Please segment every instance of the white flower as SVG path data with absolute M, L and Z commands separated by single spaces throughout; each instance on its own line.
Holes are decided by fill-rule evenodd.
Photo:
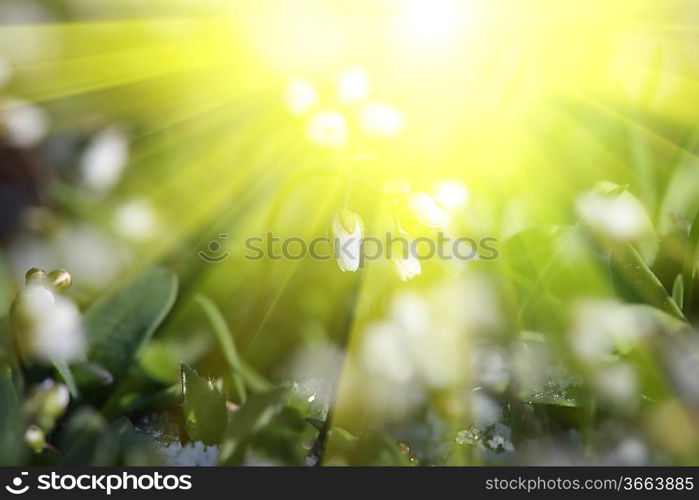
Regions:
M 447 209 L 457 209 L 463 206 L 468 201 L 469 195 L 468 190 L 464 184 L 455 180 L 441 180 L 437 186 L 435 192 L 435 200 Z
M 101 193 L 109 192 L 119 181 L 129 156 L 129 146 L 127 137 L 121 129 L 114 127 L 110 127 L 96 134 L 89 143 L 80 161 L 80 168 L 84 183 L 89 189 Z
M 641 440 L 636 437 L 626 437 L 618 445 L 618 446 L 604 457 L 604 465 L 615 466 L 640 466 L 648 463 L 648 451 L 646 446 Z
M 159 451 L 167 466 L 215 466 L 218 460 L 219 450 L 219 446 L 206 446 L 200 441 L 187 444 L 183 446 L 180 442 L 176 442 L 165 444 L 159 447 Z
M 57 383 L 51 379 L 46 379 L 40 384 L 39 391 L 44 395 L 43 409 L 48 415 L 55 418 L 61 416 L 67 408 L 70 401 L 70 394 L 67 386 L 61 383 Z
M 30 425 L 27 429 L 24 435 L 24 439 L 26 444 L 34 451 L 38 454 L 45 447 L 46 441 L 46 437 L 44 431 L 35 425 Z
M 496 400 L 479 390 L 472 393 L 471 402 L 471 411 L 474 424 L 478 427 L 484 428 L 494 424 L 499 421 L 502 415 L 502 408 L 497 404 Z
M 395 266 L 395 268 L 401 280 L 405 282 L 420 274 L 422 269 L 419 259 L 414 254 L 411 247 L 406 253 L 399 243 L 394 249 L 392 253 L 391 259 Z
M 319 110 L 311 116 L 308 123 L 307 130 L 308 138 L 313 142 L 324 147 L 339 148 L 344 147 L 348 141 L 348 128 L 346 119 L 343 113 L 338 111 L 326 110 Z
M 49 119 L 47 113 L 40 107 L 19 100 L 11 99 L 6 99 L 0 105 L 0 130 L 6 141 L 13 146 L 21 148 L 28 148 L 37 145 L 45 136 L 49 128 Z
M 58 295 L 54 295 L 52 291 L 40 284 L 31 284 L 17 296 L 13 317 L 18 325 L 18 340 L 22 353 L 25 358 L 46 362 L 58 361 L 67 362 L 76 361 L 84 358 L 85 344 L 80 313 L 76 305 L 68 298 Z
M 482 385 L 498 392 L 504 391 L 510 380 L 510 365 L 505 353 L 501 349 L 495 348 L 482 348 L 474 351 L 474 362 L 477 380 Z
M 362 229 L 362 221 L 358 214 L 345 209 L 334 215 L 332 226 L 335 246 L 335 253 L 338 264 L 340 268 L 343 272 L 347 271 L 354 272 L 359 269 L 361 253 Z
M 445 210 L 431 197 L 427 193 L 417 192 L 408 196 L 407 205 L 408 210 L 413 219 L 419 224 L 429 227 L 436 228 L 443 227 L 448 222 L 448 216 Z
M 574 304 L 573 317 L 573 322 L 570 334 L 571 345 L 574 352 L 580 359 L 591 363 L 604 360 L 616 349 L 625 353 L 631 349 L 648 333 L 650 326 L 647 319 L 637 313 L 633 309 L 611 300 L 588 299 L 579 301 Z
M 46 379 L 32 390 L 30 397 L 25 402 L 25 411 L 29 420 L 34 423 L 45 432 L 50 433 L 54 427 L 58 418 L 64 414 L 70 402 L 70 394 L 66 386 L 51 379 Z
M 365 69 L 358 67 L 345 69 L 340 75 L 338 81 L 338 96 L 340 101 L 348 104 L 355 103 L 364 99 L 369 95 L 371 88 L 371 83 L 368 74 Z
M 388 104 L 380 102 L 370 102 L 363 105 L 359 111 L 359 125 L 363 132 L 370 135 L 382 138 L 390 138 L 399 135 L 405 127 L 405 118 L 402 112 L 398 109 Z
M 496 423 L 491 439 L 487 441 L 487 447 L 496 452 L 504 451 L 502 452 L 512 453 L 515 449 L 513 444 L 510 440 L 511 434 L 511 429 L 508 427 L 500 423 Z
M 287 84 L 286 95 L 286 103 L 289 110 L 296 115 L 300 115 L 309 111 L 318 104 L 319 100 L 318 92 L 312 83 L 304 79 L 298 78 L 294 78 Z
M 435 320 L 431 308 L 431 304 L 422 295 L 412 292 L 399 292 L 392 300 L 389 312 L 389 319 L 401 329 L 412 334 L 419 336 L 426 331 L 430 331 L 432 325 Z
M 364 368 L 372 375 L 391 382 L 402 383 L 408 382 L 415 374 L 414 364 L 411 359 L 405 345 L 406 339 L 402 331 L 390 322 L 378 322 L 367 327 L 362 344 L 361 359 Z
M 135 240 L 142 240 L 152 236 L 156 225 L 156 220 L 154 212 L 150 204 L 142 200 L 133 200 L 122 205 L 117 209 L 114 218 L 114 225 L 116 230 L 121 234 L 128 238 Z
M 127 266 L 131 259 L 131 254 L 124 242 L 110 236 L 91 226 L 81 225 L 65 226 L 57 230 L 47 250 L 51 256 L 52 252 L 61 257 L 58 263 L 70 270 L 76 281 L 87 287 L 98 289 L 117 278 L 122 270 Z
M 637 409 L 639 401 L 639 384 L 636 374 L 631 365 L 624 363 L 617 363 L 596 372 L 594 383 L 597 393 L 602 401 L 613 408 L 617 410 L 628 412 L 632 412 Z
M 619 194 L 606 194 L 594 191 L 589 191 L 578 197 L 576 201 L 577 211 L 585 222 L 592 228 L 615 241 L 632 241 L 637 240 L 652 232 L 652 224 L 643 206 L 638 199 L 626 191 Z

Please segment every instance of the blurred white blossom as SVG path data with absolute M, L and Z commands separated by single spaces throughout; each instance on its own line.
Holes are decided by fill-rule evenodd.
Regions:
M 641 440 L 636 437 L 625 437 L 614 449 L 603 458 L 603 464 L 610 466 L 637 466 L 648 465 L 648 451 L 647 447 Z
M 680 394 L 685 398 L 695 404 L 699 403 L 699 339 L 694 336 L 669 346 L 665 355 L 665 360 L 674 382 Z
M 589 191 L 577 197 L 576 204 L 578 212 L 582 218 L 589 226 L 615 241 L 632 241 L 637 240 L 652 232 L 652 224 L 641 202 L 629 192 L 625 191 L 619 194 L 606 194 L 595 191 Z
M 454 328 L 467 330 L 472 333 L 489 334 L 497 334 L 503 323 L 503 311 L 496 291 L 491 280 L 484 275 L 472 274 L 465 279 L 444 282 L 433 289 L 430 294 L 430 302 L 438 317 L 448 318 Z
M 312 115 L 308 121 L 307 132 L 308 138 L 313 142 L 321 146 L 333 148 L 341 148 L 346 146 L 349 138 L 348 125 L 345 116 L 342 112 L 329 110 L 319 110 Z
M 422 270 L 420 261 L 410 247 L 407 252 L 403 252 L 402 246 L 398 245 L 398 248 L 394 248 L 391 258 L 397 273 L 401 280 L 405 282 L 420 274 Z
M 131 261 L 131 254 L 126 246 L 121 242 L 108 236 L 94 227 L 82 224 L 60 226 L 53 234 L 46 238 L 31 234 L 23 234 L 12 242 L 8 253 L 13 266 L 19 276 L 23 275 L 26 269 L 37 266 L 47 269 L 60 268 L 70 269 L 74 282 L 84 287 L 98 289 L 111 282 Z
M 33 147 L 43 140 L 49 130 L 50 122 L 48 115 L 43 109 L 35 105 L 16 99 L 4 99 L 0 104 L 0 132 L 6 141 L 13 146 L 23 148 Z
M 625 353 L 647 334 L 649 326 L 645 318 L 630 308 L 611 300 L 602 300 L 590 299 L 579 301 L 575 304 L 573 314 L 573 323 L 570 333 L 571 344 L 574 352 L 582 359 L 589 362 L 604 361 L 616 348 Z
M 479 384 L 485 387 L 501 392 L 507 387 L 510 379 L 510 365 L 506 354 L 502 349 L 495 347 L 481 348 L 474 351 L 473 356 L 475 377 Z
M 500 423 L 496 423 L 490 438 L 484 443 L 492 450 L 498 452 L 503 452 L 512 453 L 515 449 L 513 444 L 511 441 L 511 428 Z
M 399 135 L 405 127 L 405 118 L 402 112 L 398 108 L 382 102 L 373 101 L 362 105 L 359 111 L 359 126 L 364 133 L 374 136 L 384 138 L 391 138 Z
M 183 445 L 178 442 L 173 442 L 161 445 L 158 449 L 166 465 L 171 466 L 217 466 L 219 451 L 219 446 L 209 446 L 205 445 L 200 441 Z
M 522 339 L 522 341 L 515 343 L 512 347 L 512 367 L 513 375 L 516 379 L 519 386 L 524 392 L 533 392 L 541 389 L 545 381 L 546 373 L 546 368 L 551 366 L 553 357 L 547 344 L 542 340 L 536 340 Z M 532 336 L 537 335 L 544 339 L 543 335 L 531 332 Z
M 451 210 L 460 208 L 465 205 L 469 198 L 469 194 L 468 190 L 464 184 L 456 180 L 442 180 L 437 185 L 434 194 L 435 200 L 444 207 Z
M 143 240 L 153 236 L 156 226 L 156 218 L 154 210 L 149 203 L 143 200 L 135 200 L 119 205 L 114 216 L 114 227 L 120 234 L 130 239 L 137 240 Z
M 120 180 L 129 157 L 129 141 L 124 131 L 117 127 L 111 126 L 99 132 L 91 139 L 84 152 L 80 161 L 80 169 L 84 185 L 91 190 L 100 193 L 105 193 L 111 190 Z
M 52 379 L 45 379 L 42 383 L 34 387 L 31 398 L 27 402 L 27 409 L 29 413 L 41 413 L 46 415 L 51 418 L 56 418 L 62 415 L 68 406 L 70 399 L 70 394 L 65 384 L 58 383 Z
M 380 322 L 369 326 L 364 333 L 364 341 L 362 347 L 362 359 L 365 369 L 370 373 L 393 382 L 408 382 L 414 375 L 414 367 L 404 345 L 403 332 L 390 322 Z
M 85 342 L 81 316 L 77 307 L 71 300 L 64 296 L 55 294 L 42 284 L 30 283 L 24 290 L 19 293 L 16 300 L 13 318 L 17 327 L 17 339 L 24 358 L 48 363 L 54 361 L 70 362 L 80 360 L 84 357 L 85 347 Z
M 35 425 L 30 425 L 27 429 L 24 435 L 24 441 L 31 449 L 37 453 L 41 452 L 46 444 L 46 435 L 42 429 Z
M 636 410 L 640 400 L 639 385 L 635 371 L 631 365 L 624 363 L 615 363 L 613 365 L 600 369 L 595 373 L 594 380 L 594 385 L 598 395 L 603 403 L 616 410 L 624 412 L 632 412 Z
M 345 70 L 339 75 L 338 82 L 338 97 L 341 102 L 349 104 L 358 102 L 368 97 L 371 90 L 371 82 L 368 74 L 366 70 L 360 67 L 353 67 Z
M 489 396 L 482 391 L 474 391 L 471 398 L 471 412 L 474 423 L 477 427 L 482 428 L 495 424 L 502 416 L 502 409 L 493 398 Z
M 446 387 L 464 380 L 466 367 L 463 362 L 463 356 L 465 340 L 464 332 L 451 322 L 449 317 L 436 316 L 430 303 L 418 295 L 410 292 L 403 292 L 394 297 L 387 320 L 371 324 L 365 331 L 363 336 L 362 359 L 369 372 L 394 382 L 414 382 L 411 386 L 415 392 L 419 387 L 430 388 Z
M 303 115 L 319 104 L 319 95 L 314 85 L 307 80 L 300 78 L 293 78 L 288 82 L 286 90 L 286 103 L 289 110 L 296 115 Z
M 388 318 L 400 328 L 405 331 L 418 333 L 429 329 L 434 319 L 431 309 L 431 305 L 426 298 L 417 293 L 407 291 L 403 291 L 393 297 L 388 313 Z
M 35 424 L 45 432 L 50 433 L 54 427 L 57 421 L 65 412 L 70 402 L 70 394 L 65 384 L 58 383 L 51 379 L 45 379 L 42 383 L 32 388 L 29 396 L 25 402 L 25 411 L 30 421 Z
M 77 225 L 63 227 L 55 236 L 53 250 L 57 253 L 58 260 L 57 267 L 64 267 L 71 270 L 77 282 L 93 288 L 99 288 L 115 279 L 118 275 L 131 260 L 130 253 L 122 243 L 108 236 L 97 229 L 86 225 Z
M 448 220 L 448 216 L 444 208 L 437 203 L 432 197 L 425 193 L 421 192 L 417 192 L 409 195 L 407 199 L 407 209 L 414 220 L 419 224 L 433 228 L 439 228 L 445 226 Z

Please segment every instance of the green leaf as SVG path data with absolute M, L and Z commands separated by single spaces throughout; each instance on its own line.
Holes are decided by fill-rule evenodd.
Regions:
M 308 451 L 304 445 L 313 441 L 318 432 L 304 420 L 302 413 L 297 407 L 289 406 L 287 399 L 287 405 L 258 433 L 250 444 L 248 449 L 254 449 L 255 455 L 269 457 L 283 465 L 305 465 Z
M 197 303 L 201 306 L 209 321 L 220 344 L 225 358 L 233 373 L 236 389 L 241 397 L 242 401 L 245 402 L 246 394 L 245 388 L 241 385 L 241 380 L 253 391 L 260 391 L 269 390 L 273 385 L 259 374 L 242 359 L 240 357 L 237 351 L 232 333 L 228 327 L 225 319 L 217 307 L 211 300 L 204 296 L 198 295 L 195 299 Z
M 140 368 L 150 377 L 164 384 L 169 385 L 176 382 L 179 376 L 180 370 L 177 353 L 170 344 L 157 340 L 151 340 L 144 348 L 140 355 L 139 364 Z
M 249 397 L 247 401 L 234 415 L 226 430 L 219 457 L 219 464 L 224 465 L 234 465 L 239 464 L 243 461 L 246 449 L 251 440 L 275 418 L 284 408 L 287 400 L 288 388 L 284 387 L 279 387 L 265 392 L 255 393 Z
M 658 233 L 665 235 L 681 232 L 686 235 L 684 224 L 678 224 L 678 220 L 686 221 L 688 226 L 699 210 L 699 161 L 694 153 L 699 142 L 699 133 L 695 130 L 690 136 L 686 143 L 681 148 L 679 157 L 670 172 L 671 177 L 667 183 L 662 202 L 657 212 L 660 216 L 658 223 Z
M 88 345 L 88 361 L 101 366 L 109 372 L 116 383 L 123 379 L 138 352 L 149 339 L 173 306 L 177 291 L 177 278 L 171 271 L 161 268 L 154 268 L 143 273 L 127 284 L 91 307 L 84 316 Z
M 11 465 L 15 466 L 21 464 L 28 451 L 23 442 L 22 437 L 26 425 L 21 407 L 21 402 L 11 368 L 7 366 L 0 366 L 0 465 L 4 466 Z
M 410 458 L 407 456 L 396 442 L 387 436 L 379 433 L 369 433 L 359 439 L 351 456 L 349 464 L 357 466 L 411 466 Z
M 653 306 L 680 319 L 684 319 L 683 314 L 655 274 L 651 271 L 635 248 L 629 244 L 624 244 L 616 247 L 612 252 L 610 259 L 610 269 L 615 287 L 619 295 L 624 299 L 630 302 L 643 303 Z
M 112 431 L 117 434 L 119 442 L 119 466 L 160 466 L 164 465 L 162 456 L 157 449 L 156 441 L 148 437 L 142 432 L 136 431 L 129 419 L 125 417 L 121 417 L 112 425 Z
M 682 275 L 678 274 L 675 279 L 673 284 L 672 295 L 673 299 L 677 305 L 681 310 L 685 307 L 683 306 L 684 302 L 684 283 Z
M 312 418 L 309 417 L 305 418 L 305 422 L 306 422 L 316 429 L 316 430 L 321 431 L 323 430 L 325 425 L 325 421 L 320 419 Z
M 342 453 L 348 453 L 352 451 L 356 445 L 359 439 L 348 431 L 338 426 L 333 426 L 328 433 L 328 438 L 332 446 L 332 448 Z
M 211 382 L 199 376 L 196 371 L 185 364 L 181 364 L 181 379 L 183 398 L 184 402 L 183 407 L 186 431 L 191 441 L 201 441 L 207 445 L 219 444 L 227 423 L 227 417 L 226 398 Z
M 0 258 L 0 317 L 4 316 L 5 314 L 9 312 L 12 299 L 12 281 L 11 274 L 3 258 Z
M 62 454 L 62 465 L 71 466 L 105 466 L 114 465 L 118 454 L 118 441 L 117 436 L 110 432 L 106 421 L 100 414 L 89 408 L 85 407 L 76 412 L 69 421 L 65 430 L 62 434 L 59 446 Z
M 699 209 L 690 228 L 690 230 L 683 269 L 683 281 L 686 286 L 684 292 L 683 305 L 688 310 L 693 306 L 693 294 L 695 281 L 696 277 L 697 263 L 699 256 Z
M 111 385 L 114 380 L 112 374 L 99 364 L 86 362 L 72 364 L 71 371 L 78 387 L 84 387 L 92 389 Z
M 61 378 L 67 386 L 72 398 L 76 399 L 79 398 L 79 391 L 73 373 L 71 369 L 65 361 L 54 361 L 53 365 L 56 370 Z
M 138 395 L 133 399 L 119 406 L 118 413 L 131 416 L 147 413 L 160 412 L 167 411 L 180 405 L 182 401 L 182 388 L 180 383 L 170 386 L 152 395 Z
M 605 293 L 608 284 L 597 271 L 599 267 L 592 251 L 584 229 L 580 225 L 570 227 L 564 226 L 546 226 L 529 228 L 514 235 L 504 242 L 501 256 L 504 270 L 509 280 L 515 284 L 521 297 L 519 309 L 515 315 L 519 328 L 534 330 L 551 330 L 560 329 L 566 320 L 564 308 L 560 307 L 561 301 L 576 298 L 582 288 L 592 295 Z
M 529 404 L 537 404 L 549 406 L 555 406 L 573 408 L 577 408 L 583 406 L 579 392 L 581 392 L 575 388 L 568 390 L 562 390 L 548 389 L 523 395 L 522 400 Z

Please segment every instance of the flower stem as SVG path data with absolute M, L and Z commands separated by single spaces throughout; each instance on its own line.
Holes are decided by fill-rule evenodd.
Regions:
M 341 362 L 332 380 L 332 388 L 326 417 L 322 425 L 317 438 L 308 456 L 314 466 L 322 466 L 327 446 L 328 436 L 334 416 L 339 396 L 340 380 L 347 357 L 347 350 L 356 313 L 357 303 L 363 275 L 360 271 L 355 277 L 351 292 L 348 298 L 345 317 L 342 328 L 340 337 L 338 342 L 341 350 L 345 352 Z

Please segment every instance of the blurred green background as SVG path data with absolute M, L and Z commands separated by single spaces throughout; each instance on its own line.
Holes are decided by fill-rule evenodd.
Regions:
M 235 465 L 696 464 L 699 458 L 699 300 L 695 291 L 699 239 L 699 169 L 696 124 L 699 118 L 699 16 L 691 0 L 566 1 L 540 0 L 227 1 L 223 0 L 0 0 L 0 314 L 2 320 L 0 464 L 217 464 Z M 342 272 L 334 259 L 247 259 L 246 238 L 337 236 L 333 218 L 345 208 L 358 216 L 364 237 L 390 234 L 436 242 L 439 236 L 496 239 L 497 259 L 424 259 L 405 276 L 405 263 L 385 258 L 370 260 L 356 272 Z M 24 278 L 29 268 L 68 270 L 73 281 L 69 290 Z M 82 355 L 64 358 L 36 340 L 44 334 L 58 347 L 75 338 L 84 343 Z M 32 282 L 51 291 L 51 306 L 34 306 Z M 82 311 L 73 331 L 65 327 L 71 305 Z

